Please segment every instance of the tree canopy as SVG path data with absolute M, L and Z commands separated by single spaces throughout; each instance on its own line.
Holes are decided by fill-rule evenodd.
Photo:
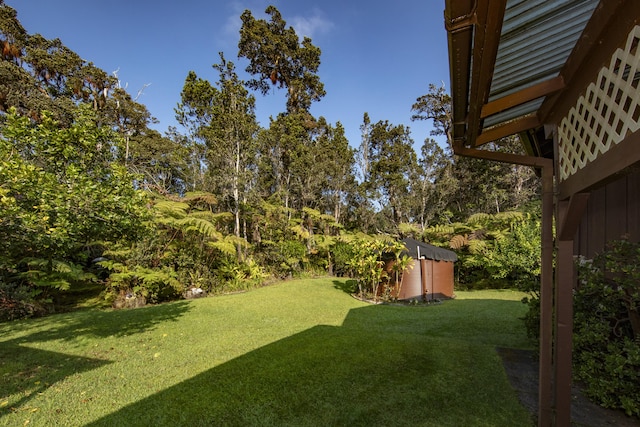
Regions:
M 238 56 L 247 58 L 250 62 L 245 71 L 256 77 L 247 82 L 248 87 L 258 90 L 263 94 L 268 93 L 271 85 L 287 89 L 287 112 L 294 113 L 308 111 L 313 101 L 319 101 L 325 94 L 324 87 L 317 74 L 320 63 L 321 50 L 312 44 L 312 40 L 305 36 L 301 42 L 294 28 L 287 26 L 279 11 L 273 6 L 268 6 L 264 13 L 270 16 L 269 21 L 255 19 L 250 10 L 245 10 L 241 16 L 242 24 L 238 46 Z

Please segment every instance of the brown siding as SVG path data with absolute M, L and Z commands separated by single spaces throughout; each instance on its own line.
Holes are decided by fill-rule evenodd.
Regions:
M 417 298 L 421 299 L 422 295 L 421 266 L 414 258 L 411 262 L 412 268 L 408 267 L 403 274 L 401 293 L 396 297 L 401 300 L 406 299 Z
M 412 259 L 413 268 L 409 268 L 404 271 L 403 283 L 397 298 L 401 300 L 417 299 L 421 300 L 425 296 L 429 300 L 436 298 L 451 298 L 454 294 L 454 263 L 447 261 L 438 261 L 426 259 L 417 260 Z M 397 285 L 391 285 L 395 287 L 393 294 L 397 293 Z
M 627 187 L 627 205 L 629 217 L 628 218 L 628 232 L 632 241 L 636 242 L 640 241 L 640 172 L 631 175 Z
M 574 253 L 591 258 L 603 251 L 607 241 L 617 240 L 626 235 L 633 241 L 640 241 L 640 171 L 636 171 L 591 192 L 587 208 L 581 222 L 580 228 L 576 237 L 574 247 Z
M 454 265 L 452 262 L 438 261 L 432 261 L 433 270 L 432 287 L 431 291 L 432 295 L 429 297 L 436 298 L 452 298 L 454 293 Z

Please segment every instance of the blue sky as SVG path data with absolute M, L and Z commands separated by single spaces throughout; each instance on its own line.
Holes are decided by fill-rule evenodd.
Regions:
M 307 35 L 322 51 L 319 75 L 327 93 L 321 101 L 313 104 L 312 112 L 316 117 L 323 116 L 331 123 L 342 122 L 351 145 L 358 146 L 360 142 L 360 127 L 365 110 L 373 122 L 388 119 L 390 123 L 410 126 L 417 149 L 429 135 L 430 123 L 410 121 L 411 106 L 417 97 L 426 93 L 429 83 L 449 85 L 446 33 L 443 18 L 444 0 L 353 1 L 343 0 L 270 1 L 256 0 L 184 0 L 180 1 L 122 0 L 99 1 L 85 0 L 5 0 L 6 4 L 17 10 L 19 20 L 30 34 L 39 33 L 48 38 L 58 38 L 83 58 L 110 73 L 117 70 L 122 85 L 134 96 L 144 87 L 139 99 L 160 122 L 153 127 L 162 132 L 176 124 L 174 113 L 186 75 L 191 70 L 213 83 L 219 78 L 211 65 L 219 61 L 218 52 L 223 51 L 227 59 L 233 61 L 241 78 L 249 79 L 243 72 L 247 62 L 237 56 L 241 12 L 248 8 L 257 17 L 265 17 L 264 11 L 269 4 L 276 5 L 289 26 L 293 26 L 300 36 Z M 269 118 L 285 110 L 285 97 L 281 90 L 274 89 L 267 97 L 257 93 L 257 116 L 262 126 L 268 126 Z

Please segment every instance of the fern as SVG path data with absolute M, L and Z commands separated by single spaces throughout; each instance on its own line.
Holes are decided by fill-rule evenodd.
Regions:
M 398 226 L 398 230 L 401 234 L 406 235 L 420 235 L 420 228 L 417 224 L 409 223 L 399 223 Z
M 484 229 L 477 229 L 472 232 L 469 236 L 469 240 L 485 240 L 487 233 L 488 232 Z
M 321 249 L 327 250 L 336 243 L 336 239 L 334 236 L 324 235 L 315 235 L 314 238 L 314 242 L 317 247 Z
M 499 241 L 506 238 L 509 234 L 509 230 L 492 230 L 494 231 L 489 231 L 486 233 L 487 239 Z
M 213 205 L 217 204 L 217 200 L 216 196 L 210 193 L 206 192 L 199 191 L 197 192 L 187 192 L 182 200 L 188 203 L 191 202 L 202 202 L 208 205 Z
M 156 211 L 163 215 L 167 215 L 174 218 L 181 218 L 187 215 L 187 211 L 189 210 L 189 206 L 187 203 L 175 201 L 163 200 L 156 202 L 155 207 Z
M 229 212 L 214 213 L 214 212 L 204 210 L 202 211 L 193 211 L 189 213 L 189 216 L 204 219 L 209 221 L 213 223 L 217 223 L 227 221 L 233 219 L 233 214 Z
M 211 222 L 204 219 L 189 216 L 176 221 L 175 223 L 182 231 L 187 232 L 196 232 L 206 237 L 214 239 L 220 239 L 222 235 Z
M 467 219 L 467 223 L 476 225 L 485 226 L 489 223 L 491 219 L 491 215 L 486 213 L 476 213 L 472 215 Z
M 96 279 L 95 275 L 84 271 L 83 266 L 69 262 L 39 258 L 26 258 L 21 261 L 27 265 L 27 271 L 19 274 L 19 277 L 25 279 L 32 284 L 39 287 L 46 287 L 64 291 L 69 289 L 74 282 L 91 281 Z
M 437 225 L 429 227 L 425 230 L 425 234 L 430 234 L 441 235 L 452 234 L 455 232 L 455 228 L 451 225 Z
M 236 249 L 239 244 L 243 248 L 247 248 L 251 245 L 244 239 L 232 235 L 228 235 L 218 240 L 207 242 L 208 246 L 216 249 L 223 253 L 232 257 L 236 255 Z
M 131 256 L 134 252 L 132 248 L 125 248 L 119 247 L 121 248 L 108 249 L 103 252 L 103 257 L 106 257 L 114 259 L 125 259 Z M 102 266 L 107 261 L 102 261 L 97 264 Z
M 474 255 L 479 255 L 485 253 L 488 247 L 486 242 L 487 241 L 474 239 L 475 240 L 469 240 L 468 244 L 469 250 L 470 253 Z
M 457 250 L 461 249 L 469 244 L 469 241 L 466 235 L 456 235 L 450 240 L 449 244 L 450 248 Z
M 289 228 L 295 235 L 301 239 L 308 239 L 311 235 L 309 231 L 304 226 L 300 224 L 297 224 L 290 227 Z
M 332 226 L 338 226 L 338 225 L 335 220 L 334 216 L 326 214 L 321 214 L 320 216 L 320 220 L 321 220 Z
M 501 223 L 506 224 L 511 224 L 518 221 L 522 221 L 526 219 L 525 213 L 517 211 L 507 211 L 505 212 L 501 212 L 494 215 L 494 218 Z
M 315 209 L 310 208 L 308 207 L 304 207 L 302 210 L 304 214 L 315 220 L 320 219 L 321 215 L 321 212 Z
M 130 268 L 125 265 L 118 263 L 103 262 L 102 265 L 107 266 L 114 271 L 109 275 L 109 286 L 112 294 L 118 294 L 122 292 L 132 292 L 137 295 L 145 297 L 151 302 L 158 302 L 165 299 L 171 299 L 181 293 L 183 286 L 177 279 L 177 274 L 173 269 L 166 267 L 156 269 L 148 268 L 137 265 Z

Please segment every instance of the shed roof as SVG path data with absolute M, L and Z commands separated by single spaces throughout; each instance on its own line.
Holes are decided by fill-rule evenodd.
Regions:
M 455 262 L 458 258 L 455 252 L 428 244 L 411 238 L 406 238 L 401 240 L 405 245 L 410 256 L 415 259 L 424 258 L 439 261 L 444 261 Z

